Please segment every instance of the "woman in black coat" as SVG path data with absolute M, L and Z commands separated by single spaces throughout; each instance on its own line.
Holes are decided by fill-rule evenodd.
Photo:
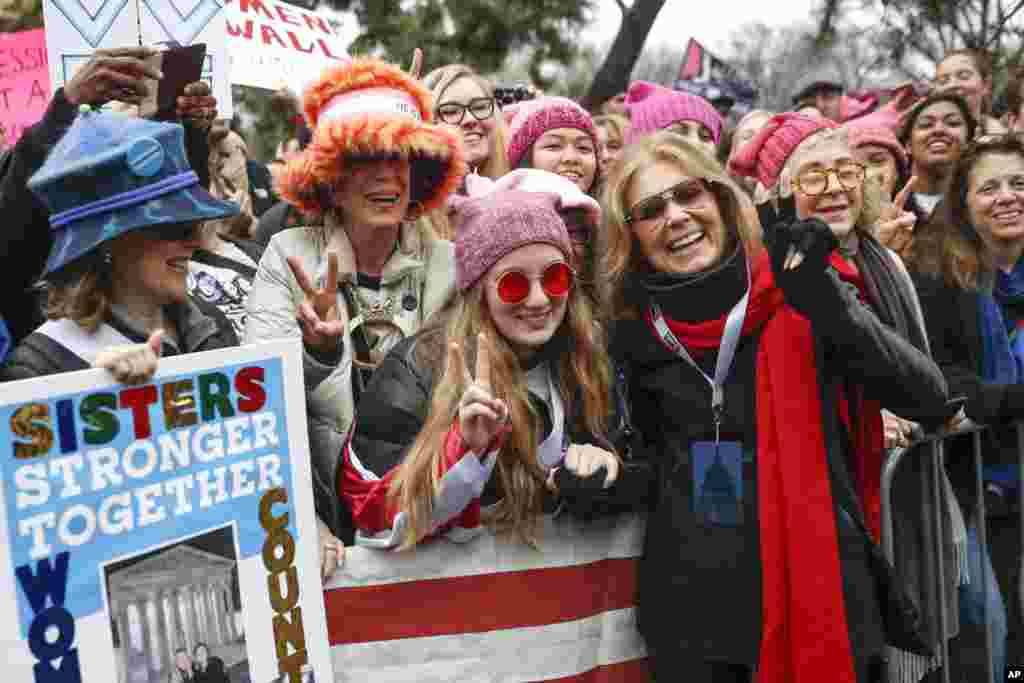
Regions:
M 885 638 L 879 595 L 871 568 L 871 510 L 876 514 L 882 438 L 881 407 L 927 422 L 945 417 L 945 385 L 937 366 L 863 304 L 864 281 L 853 261 L 839 255 L 836 235 L 822 220 L 776 217 L 767 254 L 743 193 L 713 160 L 671 133 L 659 133 L 629 148 L 611 178 L 605 204 L 609 214 L 605 268 L 614 289 L 618 318 L 612 344 L 613 356 L 628 369 L 632 415 L 657 476 L 640 575 L 639 626 L 650 648 L 657 680 L 748 681 L 756 669 L 760 683 L 878 680 Z M 857 224 L 863 201 L 860 184 L 851 182 L 843 217 Z M 826 173 L 826 196 L 835 198 L 835 170 Z M 863 179 L 843 173 L 840 183 Z
M 1006 424 L 1024 418 L 1024 338 L 1019 334 L 1024 313 L 1024 144 L 1016 135 L 981 138 L 968 149 L 956 167 L 951 188 L 926 232 L 918 235 L 906 258 L 916 283 L 925 312 L 933 354 L 948 379 L 951 394 L 966 397 L 965 411 L 970 420 L 995 427 L 984 439 L 985 476 L 993 490 L 1018 485 L 1016 432 Z M 974 464 L 968 438 L 950 447 L 946 459 L 951 481 L 965 511 L 969 511 L 969 583 L 961 587 L 961 622 L 967 626 L 955 644 L 954 663 L 960 661 L 966 680 L 984 680 L 984 612 L 992 628 L 993 665 L 996 678 L 1001 677 L 1006 660 L 1007 617 L 1006 608 L 987 553 L 978 546 Z M 1012 520 L 1006 536 L 1014 538 L 1005 571 L 997 571 L 1004 586 L 1017 586 L 1014 574 L 1019 556 L 1019 527 Z M 990 547 L 1000 551 L 1000 544 L 990 541 Z M 982 582 L 982 563 L 988 581 Z

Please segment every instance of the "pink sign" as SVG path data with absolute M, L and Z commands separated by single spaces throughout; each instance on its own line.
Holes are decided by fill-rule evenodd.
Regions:
M 0 34 L 0 124 L 3 128 L 3 146 L 13 145 L 25 129 L 42 118 L 50 99 L 50 89 L 44 29 L 40 28 L 23 32 Z

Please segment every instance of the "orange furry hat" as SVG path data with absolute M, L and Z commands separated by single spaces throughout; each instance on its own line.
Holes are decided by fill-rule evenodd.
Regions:
M 303 103 L 306 119 L 313 134 L 312 141 L 304 153 L 288 163 L 278 178 L 277 189 L 280 196 L 307 214 L 321 216 L 332 208 L 330 191 L 346 174 L 346 160 L 352 158 L 400 157 L 411 161 L 411 202 L 418 203 L 423 212 L 443 207 L 447 198 L 460 184 L 467 170 L 460 136 L 433 122 L 433 105 L 431 93 L 419 82 L 394 65 L 378 59 L 359 58 L 326 70 L 306 90 Z

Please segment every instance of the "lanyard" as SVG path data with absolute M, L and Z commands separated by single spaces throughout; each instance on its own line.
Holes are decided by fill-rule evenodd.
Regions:
M 725 396 L 724 386 L 731 368 L 744 323 L 750 295 L 750 276 L 748 267 L 748 282 L 747 291 L 728 314 L 722 340 L 717 358 L 714 378 L 710 377 L 692 358 L 686 349 L 678 340 L 669 328 L 658 304 L 652 301 L 650 308 L 652 322 L 664 345 L 692 367 L 707 381 L 712 391 L 712 409 L 715 423 L 716 443 L 719 441 Z

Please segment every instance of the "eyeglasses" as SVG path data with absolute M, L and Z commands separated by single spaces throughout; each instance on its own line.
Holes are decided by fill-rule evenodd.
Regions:
M 145 228 L 141 231 L 145 235 L 146 239 L 157 241 L 188 241 L 195 238 L 200 223 L 188 222 L 152 226 Z
M 436 111 L 438 118 L 444 123 L 451 125 L 461 125 L 467 111 L 478 121 L 486 120 L 493 116 L 495 108 L 495 99 L 487 97 L 471 99 L 467 105 L 454 102 L 449 102 L 439 105 Z
M 809 170 L 796 176 L 792 181 L 792 188 L 808 196 L 816 196 L 825 193 L 828 188 L 830 177 L 835 175 L 841 188 L 847 191 L 858 189 L 865 178 L 865 169 L 861 164 L 853 162 L 845 162 L 834 168 Z
M 567 296 L 573 285 L 575 278 L 575 274 L 571 267 L 564 261 L 557 261 L 548 265 L 544 270 L 540 279 L 542 289 L 547 296 L 552 299 L 559 299 Z M 529 296 L 532 285 L 532 279 L 520 270 L 514 269 L 505 272 L 498 279 L 496 285 L 498 297 L 503 303 L 511 305 L 524 302 Z
M 688 179 L 658 194 L 645 198 L 630 208 L 625 218 L 626 224 L 656 218 L 662 215 L 666 209 L 669 201 L 672 201 L 683 208 L 695 208 L 702 205 L 704 201 L 705 183 L 698 179 Z

